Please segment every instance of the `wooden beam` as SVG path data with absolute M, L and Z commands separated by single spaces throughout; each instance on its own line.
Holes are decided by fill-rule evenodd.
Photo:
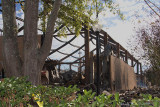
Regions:
M 92 51 L 90 54 L 90 83 L 94 83 L 94 74 L 95 76 L 94 72 L 95 74 L 94 70 L 95 72 L 94 67 L 94 55 Z
M 77 33 L 72 33 L 68 34 L 64 34 L 64 35 L 69 36 L 75 35 Z M 52 36 L 58 37 L 60 35 L 54 35 Z M 83 34 L 83 32 L 80 32 L 80 34 Z
M 59 73 L 61 69 L 61 65 L 59 63 L 58 67 L 58 71 Z
M 120 46 L 118 42 L 117 45 L 117 58 L 120 58 Z
M 143 64 L 139 63 L 140 67 L 140 77 L 142 82 L 144 82 L 143 79 L 143 74 L 142 69 L 142 65 Z
M 72 70 L 72 66 L 71 68 L 72 64 L 69 64 L 70 70 Z
M 106 47 L 108 40 L 108 36 L 106 32 L 104 35 L 104 49 Z
M 72 39 L 67 42 L 56 49 L 51 52 L 50 52 L 49 56 L 50 55 L 54 53 L 62 48 L 71 42 L 77 37 L 75 35 Z
M 128 53 L 126 49 L 125 54 L 125 61 L 128 65 Z
M 139 62 L 137 60 L 137 74 L 139 74 Z
M 78 71 L 81 75 L 82 68 L 81 70 L 81 64 L 82 62 L 80 58 L 79 63 Z
M 82 46 L 78 49 L 73 52 L 67 56 L 61 59 L 60 62 L 61 62 L 70 56 L 74 54 L 84 47 L 84 45 Z
M 23 26 L 17 30 L 19 31 L 17 32 L 21 32 L 24 28 L 24 26 Z
M 143 74 L 142 69 L 142 64 L 140 63 L 139 62 L 140 66 L 140 70 L 141 76 Z
M 131 64 L 132 68 L 134 65 L 133 60 L 133 56 L 131 56 Z
M 84 63 L 86 62 L 60 62 L 57 64 L 61 64 L 59 65 L 64 64 L 75 64 Z

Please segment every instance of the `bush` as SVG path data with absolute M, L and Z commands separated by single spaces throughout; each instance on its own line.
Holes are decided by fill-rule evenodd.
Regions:
M 91 91 L 83 90 L 83 94 L 77 94 L 78 91 L 80 91 L 76 86 L 62 87 L 63 86 L 51 88 L 53 87 L 51 87 L 41 86 L 43 85 L 35 86 L 31 85 L 31 83 L 26 81 L 26 78 L 20 77 L 22 78 L 5 78 L 3 82 L 0 82 L 0 107 L 12 107 L 19 106 L 17 107 L 23 106 L 34 107 L 32 106 L 36 105 L 40 107 L 107 107 L 115 107 L 120 106 L 123 102 L 123 100 L 120 100 L 118 92 L 114 95 L 111 94 L 107 96 L 103 94 L 98 96 L 95 96 L 96 93 Z M 132 105 L 130 106 L 136 106 L 138 107 L 144 105 L 154 105 L 155 107 L 159 107 L 159 103 L 160 99 L 156 97 L 152 99 L 152 95 L 143 95 L 143 99 L 139 100 L 132 100 Z
M 2 81 L 4 82 L 0 82 L 0 107 L 5 107 L 12 106 L 10 107 L 18 106 L 22 106 L 20 105 L 27 106 L 31 106 L 35 104 L 35 103 L 39 104 L 39 106 L 43 104 L 45 106 L 53 106 L 55 107 L 59 105 L 66 105 L 69 97 L 71 95 L 77 91 L 80 90 L 75 86 L 71 88 L 71 86 L 67 88 L 65 87 L 57 87 L 53 88 L 40 85 L 39 86 L 35 86 L 31 85 L 31 83 L 26 81 L 26 78 L 22 77 L 18 78 L 6 78 Z

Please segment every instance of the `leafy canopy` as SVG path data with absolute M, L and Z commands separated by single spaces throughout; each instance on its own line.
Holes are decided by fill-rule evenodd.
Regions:
M 97 12 L 98 13 L 99 13 L 108 9 L 115 14 L 118 14 L 122 20 L 123 19 L 124 19 L 123 15 L 118 7 L 113 1 L 114 0 L 61 0 L 63 1 L 59 11 L 58 18 L 56 22 L 55 26 L 58 30 L 61 25 L 66 26 L 61 29 L 60 30 L 59 34 L 63 35 L 66 33 L 67 29 L 68 29 L 72 30 L 69 32 L 75 32 L 78 36 L 83 26 L 85 26 L 88 28 L 90 28 L 93 23 L 94 25 L 95 21 L 91 20 L 91 16 Z M 52 10 L 55 0 L 40 0 L 39 13 L 40 22 L 41 22 L 40 26 L 43 32 L 45 33 L 47 25 L 47 21 Z M 22 0 L 19 0 L 22 7 L 23 10 L 24 3 L 23 5 Z

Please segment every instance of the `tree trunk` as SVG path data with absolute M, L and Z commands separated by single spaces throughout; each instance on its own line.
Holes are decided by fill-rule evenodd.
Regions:
M 27 76 L 29 81 L 31 81 L 33 85 L 37 85 L 40 84 L 40 69 L 38 65 L 38 43 L 37 34 L 38 18 L 38 10 L 39 0 L 26 0 L 25 2 L 25 6 L 24 15 L 25 13 L 24 22 L 24 76 Z
M 8 77 L 14 76 L 18 77 L 22 75 L 22 63 L 21 59 L 19 55 L 17 39 L 17 31 L 16 20 L 15 9 L 15 5 L 14 0 L 2 0 L 2 6 L 3 12 L 2 10 L 3 20 L 3 60 L 5 71 L 5 75 Z
M 40 84 L 41 76 L 40 77 L 41 72 L 40 72 L 43 66 L 46 59 L 49 54 L 51 47 L 52 41 L 52 37 L 54 32 L 54 28 L 55 22 L 58 16 L 58 13 L 62 0 L 56 0 L 54 3 L 54 5 L 50 16 L 47 25 L 46 34 L 44 39 L 43 44 L 40 49 L 38 49 L 37 32 L 38 13 L 38 0 L 27 0 L 25 3 L 25 20 L 24 27 L 25 25 L 24 32 L 25 37 L 24 40 L 24 75 L 30 77 L 28 78 L 32 83 L 32 84 L 36 85 Z
M 39 65 L 43 66 L 44 62 L 49 54 L 51 49 L 52 39 L 54 31 L 54 27 L 56 20 L 58 16 L 58 12 L 60 8 L 60 6 L 62 2 L 62 0 L 55 0 L 52 11 L 51 10 L 51 15 L 49 17 L 47 24 L 46 34 L 44 39 L 43 44 L 41 47 L 39 57 L 39 62 L 41 62 L 41 64 Z
M 4 33 L 4 63 L 7 77 L 16 76 L 16 77 L 21 76 L 22 76 L 22 70 L 24 76 L 28 76 L 28 80 L 32 82 L 33 85 L 37 85 L 40 84 L 41 76 L 40 77 L 41 72 L 40 72 L 50 51 L 52 42 L 52 36 L 54 32 L 54 28 L 55 22 L 58 16 L 58 13 L 62 0 L 55 0 L 53 8 L 47 24 L 46 34 L 44 40 L 42 47 L 39 50 L 38 43 L 37 33 L 38 17 L 38 10 L 39 0 L 25 0 L 25 8 L 24 12 L 25 16 L 24 23 L 24 56 L 24 60 L 23 65 L 19 55 L 17 39 L 17 31 L 16 22 L 15 9 L 15 5 L 14 0 L 2 0 L 3 17 Z

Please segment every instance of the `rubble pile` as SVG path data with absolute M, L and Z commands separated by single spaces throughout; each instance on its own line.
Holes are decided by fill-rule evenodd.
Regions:
M 153 96 L 151 97 L 156 97 L 160 98 L 160 87 L 152 87 L 150 88 L 136 88 L 132 90 L 122 91 L 120 91 L 120 99 L 124 100 L 126 104 L 127 103 L 131 103 L 131 100 L 134 99 L 142 99 L 141 93 L 142 94 L 149 94 Z
M 97 91 L 97 87 L 94 83 L 86 84 L 85 79 L 85 78 L 82 73 L 78 72 L 75 71 L 71 69 L 69 70 L 60 70 L 58 71 L 56 67 L 58 63 L 58 61 L 47 60 L 43 68 L 43 70 L 44 72 L 45 70 L 45 76 L 43 72 L 42 71 L 42 78 L 43 76 L 47 77 L 45 81 L 47 81 L 47 84 L 44 85 L 52 85 L 54 87 L 56 85 L 70 86 L 71 85 L 77 85 L 77 87 L 81 90 L 77 93 L 79 93 L 83 94 L 83 90 L 92 90 L 92 92 L 96 92 Z M 128 104 L 131 105 L 132 100 L 135 99 L 143 99 L 142 93 L 143 94 L 148 94 L 152 95 L 153 98 L 156 97 L 160 98 L 160 87 L 159 87 L 148 85 L 148 87 L 143 88 L 137 87 L 139 88 L 135 88 L 132 90 L 123 90 L 119 91 L 119 98 L 124 101 L 124 104 Z M 104 85 L 105 82 L 103 82 L 108 80 L 102 80 L 101 88 L 100 89 L 101 93 L 105 94 L 107 96 L 113 93 L 114 94 L 111 90 L 110 84 L 108 85 Z M 42 83 L 43 83 L 43 77 L 42 79 Z M 48 75 L 46 75 L 47 74 L 46 72 L 48 72 Z

